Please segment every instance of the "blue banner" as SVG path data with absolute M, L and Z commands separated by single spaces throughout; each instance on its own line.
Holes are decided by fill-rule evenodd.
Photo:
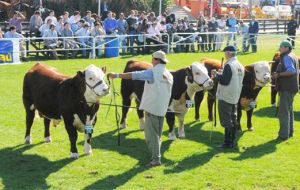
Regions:
M 19 40 L 17 39 L 1 39 L 0 42 L 0 64 L 9 64 L 20 63 L 19 54 Z

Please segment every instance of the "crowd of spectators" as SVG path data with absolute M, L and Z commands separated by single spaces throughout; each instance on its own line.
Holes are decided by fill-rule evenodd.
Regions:
M 236 34 L 242 35 L 242 51 L 249 51 L 250 44 L 253 52 L 257 51 L 256 41 L 260 26 L 253 15 L 249 24 L 237 20 L 234 13 L 230 12 L 227 19 L 224 15 L 209 20 L 200 14 L 196 22 L 190 23 L 187 17 L 183 19 L 176 19 L 176 16 L 168 10 L 159 16 L 156 16 L 154 12 L 147 13 L 142 11 L 131 10 L 129 14 L 121 13 L 117 16 L 114 12 L 108 11 L 107 16 L 104 20 L 96 14 L 88 10 L 83 17 L 80 12 L 76 10 L 70 17 L 69 12 L 65 11 L 62 16 L 56 16 L 54 11 L 50 11 L 49 16 L 42 20 L 41 12 L 37 11 L 29 18 L 29 28 L 31 36 L 42 37 L 44 44 L 44 48 L 49 50 L 53 58 L 58 59 L 57 52 L 57 48 L 64 49 L 63 53 L 65 58 L 70 57 L 75 58 L 79 51 L 83 57 L 88 57 L 91 55 L 90 51 L 95 39 L 96 53 L 96 57 L 102 57 L 103 48 L 106 38 L 119 35 L 121 54 L 147 54 L 153 51 L 159 50 L 168 51 L 168 42 L 175 44 L 171 50 L 175 52 L 220 51 L 223 45 L 229 45 L 233 40 L 233 45 L 237 48 L 237 41 Z M 0 37 L 11 38 L 20 38 L 20 42 L 23 38 L 22 23 L 26 19 L 20 12 L 16 11 L 13 17 L 9 21 L 10 26 L 9 31 L 3 35 L 0 29 Z M 23 43 L 20 43 L 20 49 L 23 52 Z M 66 37 L 63 40 L 58 37 Z M 226 36 L 227 42 L 225 43 L 225 38 Z M 26 56 L 22 53 L 22 57 Z

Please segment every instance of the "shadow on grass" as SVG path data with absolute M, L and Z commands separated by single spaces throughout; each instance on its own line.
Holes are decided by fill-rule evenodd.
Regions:
M 97 148 L 117 152 L 120 154 L 125 155 L 137 160 L 139 162 L 134 166 L 128 170 L 123 173 L 113 176 L 108 176 L 103 179 L 96 182 L 86 187 L 85 189 L 115 189 L 123 185 L 138 174 L 149 169 L 146 165 L 150 161 L 149 159 L 150 155 L 148 151 L 146 151 L 147 147 L 144 139 L 136 138 L 127 138 L 125 137 L 133 133 L 142 132 L 138 130 L 125 132 L 122 132 L 121 137 L 121 146 L 117 146 L 117 138 L 112 137 L 117 134 L 116 130 L 99 135 L 93 139 L 93 148 Z M 171 141 L 167 141 L 162 143 L 162 162 L 165 164 L 172 164 L 172 160 L 168 160 L 163 157 L 163 153 L 168 150 L 172 142 Z
M 258 110 L 253 113 L 256 116 L 261 117 L 265 117 L 276 118 L 275 113 L 276 115 L 276 107 L 265 107 L 263 108 L 262 108 Z M 296 121 L 300 121 L 300 111 L 294 111 L 294 120 Z
M 275 139 L 270 141 L 269 141 L 263 144 L 257 145 L 258 146 L 247 147 L 246 150 L 237 157 L 235 158 L 233 158 L 233 160 L 237 160 L 241 161 L 247 159 L 256 159 L 268 154 L 272 153 L 276 151 L 276 145 L 283 142 Z
M 173 173 L 177 173 L 193 169 L 197 167 L 202 166 L 209 162 L 213 157 L 217 156 L 218 153 L 223 152 L 239 152 L 239 150 L 237 149 L 233 149 L 223 150 L 219 148 L 217 148 L 216 143 L 221 145 L 224 139 L 224 134 L 214 130 L 210 130 L 208 131 L 202 130 L 202 125 L 203 127 L 204 123 L 199 123 L 195 125 L 193 124 L 196 122 L 191 122 L 193 123 L 186 124 L 186 129 L 187 139 L 190 140 L 206 145 L 208 147 L 208 151 L 204 153 L 196 153 L 190 156 L 185 158 L 177 163 L 176 165 L 171 168 L 166 169 L 164 172 L 166 174 Z M 237 136 L 237 142 L 240 137 L 241 137 L 242 133 Z
M 23 154 L 24 152 L 33 147 L 40 144 L 36 144 L 34 145 L 17 145 L 19 146 L 5 148 L 0 150 L 0 177 L 4 186 L 4 189 L 45 189 L 49 188 L 46 181 L 47 177 L 51 174 L 54 173 L 62 168 L 73 160 L 68 158 L 56 161 L 50 161 L 45 158 L 35 154 Z

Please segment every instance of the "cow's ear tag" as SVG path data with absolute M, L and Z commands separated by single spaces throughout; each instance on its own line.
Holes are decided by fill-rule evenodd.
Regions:
M 92 134 L 93 132 L 93 126 L 91 125 L 85 125 L 85 134 Z
M 186 108 L 190 108 L 194 107 L 194 101 L 192 100 L 186 100 Z

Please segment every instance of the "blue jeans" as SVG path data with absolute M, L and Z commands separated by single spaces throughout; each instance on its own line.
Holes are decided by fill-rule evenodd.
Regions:
M 231 40 L 232 38 L 233 40 L 235 49 L 237 46 L 236 37 L 236 33 L 229 33 L 227 37 L 227 46 L 228 46 Z

